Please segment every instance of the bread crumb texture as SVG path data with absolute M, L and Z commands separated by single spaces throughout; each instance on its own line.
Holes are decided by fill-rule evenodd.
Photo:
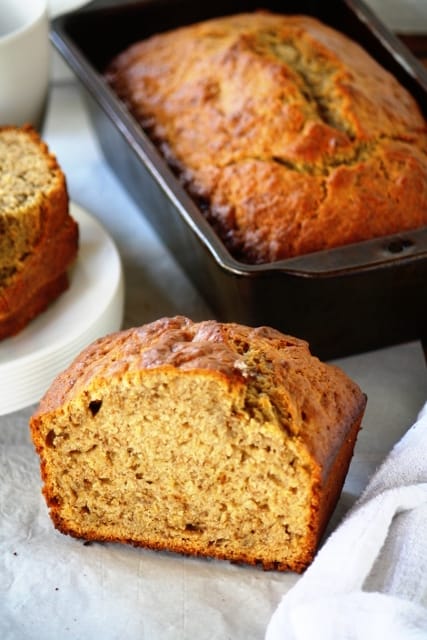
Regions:
M 33 128 L 26 126 L 21 128 L 13 127 L 0 127 L 0 339 L 16 333 L 24 327 L 68 286 L 67 269 L 76 258 L 78 247 L 78 226 L 69 214 L 69 203 L 65 177 L 55 158 Z
M 40 458 L 45 497 L 55 526 L 63 532 L 85 539 L 126 542 L 146 547 L 260 565 L 267 569 L 302 571 L 311 560 L 342 487 L 365 406 L 365 395 L 342 371 L 311 356 L 306 343 L 266 327 L 253 328 L 210 321 L 195 323 L 185 317 L 163 318 L 148 325 L 107 336 L 88 347 L 52 385 L 31 420 L 31 433 Z
M 218 18 L 157 35 L 135 44 L 115 58 L 106 72 L 106 78 L 159 147 L 233 255 L 244 262 L 259 263 L 274 261 L 427 225 L 427 146 L 426 123 L 416 102 L 403 86 L 359 45 L 341 33 L 308 16 L 280 16 L 263 11 Z

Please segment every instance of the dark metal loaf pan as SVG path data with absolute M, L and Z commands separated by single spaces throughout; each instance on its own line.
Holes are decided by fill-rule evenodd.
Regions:
M 148 0 L 127 5 L 95 2 L 86 8 L 58 18 L 52 24 L 51 37 L 54 44 L 81 82 L 94 126 L 107 160 L 207 301 L 218 319 L 253 325 L 269 325 L 309 341 L 313 352 L 322 358 L 329 359 L 423 337 L 427 332 L 427 228 L 266 265 L 248 266 L 233 259 L 138 124 L 105 83 L 102 73 L 114 55 L 131 43 L 157 32 L 211 17 L 260 8 L 259 2 L 219 0 L 212 4 L 191 0 Z M 427 73 L 409 52 L 359 0 L 300 1 L 263 2 L 261 7 L 284 13 L 308 13 L 344 32 L 361 44 L 408 88 L 427 114 Z

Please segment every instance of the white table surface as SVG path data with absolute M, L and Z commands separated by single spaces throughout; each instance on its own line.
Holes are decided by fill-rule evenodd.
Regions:
M 268 620 L 283 593 L 297 580 L 297 576 L 232 565 L 226 562 L 193 559 L 116 545 L 86 545 L 53 531 L 40 491 L 38 462 L 29 438 L 28 419 L 34 406 L 0 418 L 0 469 L 4 474 L 0 488 L 0 639 L 29 640 L 115 638 L 158 640 L 229 638 L 247 640 L 262 638 Z M 95 138 L 77 86 L 71 77 L 54 81 L 43 136 L 58 159 L 66 175 L 71 199 L 99 219 L 116 242 L 124 265 L 125 283 L 125 326 L 138 325 L 164 315 L 185 314 L 197 320 L 213 316 L 129 197 L 104 160 Z M 369 477 L 391 447 L 411 425 L 427 396 L 427 372 L 421 344 L 413 342 L 336 361 L 368 394 L 368 407 L 344 490 L 330 526 L 334 527 L 366 484 Z

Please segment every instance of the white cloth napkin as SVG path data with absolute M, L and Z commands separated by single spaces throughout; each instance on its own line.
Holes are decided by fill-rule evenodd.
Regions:
M 427 640 L 427 406 L 426 402 L 416 422 L 394 447 L 373 477 L 362 495 L 339 526 L 327 540 L 306 572 L 282 599 L 267 627 L 265 640 L 377 640 L 382 637 L 391 640 Z

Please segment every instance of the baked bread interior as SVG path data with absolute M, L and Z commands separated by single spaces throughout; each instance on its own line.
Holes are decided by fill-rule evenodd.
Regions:
M 195 323 L 185 317 L 163 318 L 145 326 L 109 335 L 93 343 L 54 381 L 30 421 L 32 437 L 40 458 L 44 493 L 54 525 L 64 533 L 89 540 L 118 541 L 155 549 L 261 565 L 266 569 L 302 571 L 311 561 L 342 488 L 367 400 L 357 385 L 341 370 L 312 356 L 306 343 L 267 327 L 254 328 L 211 321 Z
M 78 249 L 78 225 L 69 214 L 69 202 L 65 177 L 55 158 L 33 128 L 29 126 L 0 128 L 0 339 L 16 334 L 68 287 L 67 270 L 76 257 Z
M 425 118 L 409 92 L 356 42 L 310 16 L 280 15 L 259 11 L 214 19 L 155 35 L 128 48 L 112 60 L 104 76 L 152 139 L 235 258 L 246 263 L 266 263 L 417 228 L 427 225 L 427 130 Z

